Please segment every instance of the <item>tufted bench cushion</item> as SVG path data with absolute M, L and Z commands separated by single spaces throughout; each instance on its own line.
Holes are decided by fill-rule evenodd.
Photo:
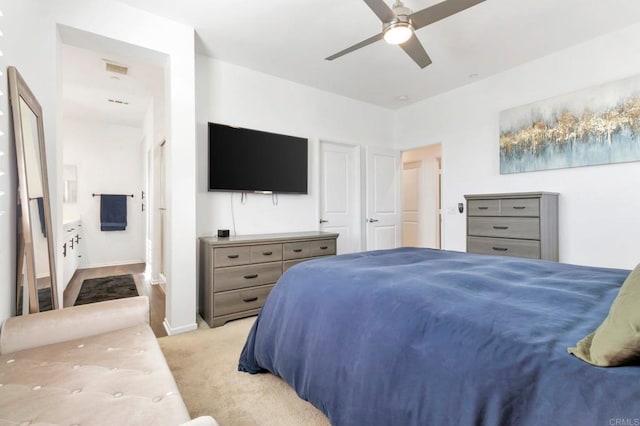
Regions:
M 148 314 L 140 316 L 140 310 L 148 309 L 147 297 L 140 297 L 77 307 L 51 312 L 36 314 L 9 320 L 3 324 L 0 361 L 0 424 L 113 425 L 177 425 L 189 421 L 190 417 L 155 337 L 147 322 Z M 21 332 L 37 330 L 36 334 L 42 335 L 42 328 L 54 330 L 55 320 L 66 328 L 72 326 L 75 330 L 61 330 L 40 338 L 49 344 L 36 346 L 32 334 L 27 334 L 23 340 L 18 338 Z M 114 330 L 105 329 L 104 321 L 108 322 L 115 312 L 119 319 L 113 319 Z M 100 323 L 100 334 L 92 334 L 92 323 Z M 52 334 L 72 339 L 55 342 Z M 204 418 L 204 424 L 215 425 L 213 418 Z M 43 326 L 39 329 L 33 319 L 44 320 Z M 15 321 L 23 318 L 31 320 L 25 322 Z

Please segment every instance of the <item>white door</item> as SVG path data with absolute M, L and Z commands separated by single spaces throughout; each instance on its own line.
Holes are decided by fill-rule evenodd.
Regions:
M 383 150 L 369 147 L 367 151 L 366 179 L 367 209 L 366 221 L 367 233 L 367 250 L 389 249 L 400 246 L 401 242 L 400 169 L 400 153 L 396 151 Z
M 335 232 L 340 234 L 337 241 L 337 253 L 342 254 L 361 251 L 360 201 L 361 197 L 360 188 L 360 147 L 321 141 L 320 146 L 320 230 L 328 232 Z
M 422 179 L 421 173 L 422 161 L 416 161 L 403 164 L 403 177 L 402 184 L 403 188 L 402 207 L 402 246 L 409 247 L 418 247 L 421 245 L 420 236 L 421 227 L 420 220 L 421 183 Z

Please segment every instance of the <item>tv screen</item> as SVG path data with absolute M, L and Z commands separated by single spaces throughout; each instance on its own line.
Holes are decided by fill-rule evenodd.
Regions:
M 306 139 L 254 130 L 233 127 L 215 123 L 209 123 L 209 191 L 269 192 L 307 194 L 308 141 Z

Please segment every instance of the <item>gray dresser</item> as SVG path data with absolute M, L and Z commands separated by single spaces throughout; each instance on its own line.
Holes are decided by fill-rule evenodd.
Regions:
M 558 261 L 558 193 L 532 192 L 526 193 L 464 195 L 467 202 L 467 252 Z
M 199 312 L 210 327 L 218 327 L 230 320 L 254 315 L 258 313 L 270 291 L 280 276 L 289 268 L 298 263 L 315 258 L 336 254 L 336 240 L 339 234 L 320 232 L 292 233 L 237 236 L 228 238 L 208 237 L 200 237 L 200 263 Z

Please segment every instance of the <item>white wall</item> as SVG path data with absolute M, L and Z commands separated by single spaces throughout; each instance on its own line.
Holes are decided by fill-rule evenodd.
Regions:
M 526 191 L 551 191 L 560 193 L 560 261 L 570 263 L 625 268 L 633 268 L 639 260 L 637 246 L 640 236 L 639 216 L 640 206 L 640 162 L 508 175 L 499 175 L 499 114 L 502 110 L 634 75 L 640 73 L 640 23 L 591 41 L 526 64 L 478 82 L 413 105 L 397 112 L 396 147 L 404 149 L 442 142 L 443 148 L 443 207 L 449 210 L 444 223 L 444 249 L 465 251 L 465 215 L 457 212 L 456 203 L 464 201 L 463 194 Z
M 41 12 L 40 2 L 24 0 L 19 1 L 7 0 L 0 0 L 0 9 L 4 15 L 0 19 L 0 25 L 3 35 L 0 39 L 0 49 L 4 53 L 0 60 L 0 70 L 3 74 L 0 78 L 0 90 L 3 94 L 0 98 L 0 108 L 5 114 L 0 117 L 0 152 L 4 153 L 0 158 L 0 171 L 5 173 L 0 179 L 0 190 L 6 194 L 0 197 L 0 210 L 5 212 L 0 218 L 0 322 L 15 313 L 16 218 L 17 182 L 13 133 L 11 129 L 7 88 L 6 66 L 16 66 L 44 109 L 45 144 L 47 153 L 47 163 L 51 198 L 56 199 L 58 194 L 57 187 L 55 120 L 55 111 L 48 106 L 55 104 L 56 94 L 55 80 L 48 76 L 43 78 L 43 70 L 49 69 L 55 74 L 56 44 L 56 35 L 46 13 Z M 55 224 L 60 214 L 60 209 L 52 208 L 52 219 Z M 54 245 L 62 230 L 56 227 L 53 231 Z M 57 276 L 61 280 L 61 269 Z
M 325 92 L 241 67 L 202 56 L 196 56 L 197 163 L 197 232 L 199 236 L 212 235 L 220 228 L 232 229 L 230 193 L 207 192 L 208 148 L 208 121 L 301 137 L 309 139 L 309 195 L 279 195 L 279 205 L 273 206 L 271 196 L 249 194 L 247 204 L 241 205 L 239 194 L 233 194 L 237 233 L 244 234 L 317 230 L 319 226 L 318 155 L 318 141 L 347 142 L 366 145 L 389 146 L 393 143 L 393 112 L 385 109 Z
M 168 265 L 168 278 L 165 325 L 170 334 L 195 329 L 196 277 L 195 150 L 194 33 L 192 28 L 114 1 L 102 0 L 54 0 L 45 2 L 36 0 L 0 0 L 0 8 L 3 12 L 4 38 L 9 46 L 5 56 L 6 62 L 18 66 L 43 106 L 52 198 L 58 202 L 53 206 L 53 222 L 57 225 L 55 230 L 56 244 L 62 229 L 62 197 L 58 198 L 58 179 L 62 183 L 62 155 L 62 150 L 56 148 L 56 121 L 60 119 L 59 105 L 61 98 L 60 63 L 57 57 L 60 51 L 57 23 L 167 55 L 166 128 L 168 143 L 169 219 L 170 223 Z M 9 223 L 2 224 L 10 240 L 7 248 L 15 245 L 13 234 L 15 219 L 10 218 Z M 3 298 L 0 315 L 7 316 L 11 310 L 9 298 Z M 11 276 L 6 276 L 10 281 L 0 283 L 3 293 L 16 284 Z M 58 258 L 58 276 L 61 280 L 61 262 Z
M 10 112 L 9 101 L 6 88 L 8 87 L 6 72 L 7 65 L 6 61 L 7 49 L 6 37 L 0 37 L 0 50 L 5 55 L 0 57 L 0 87 L 3 94 L 0 98 L 0 149 L 0 291 L 0 321 L 2 321 L 15 313 L 15 303 L 16 243 L 15 239 L 16 227 L 16 215 L 15 206 L 17 195 L 13 189 L 16 185 L 15 150 L 13 146 L 12 133 L 10 129 Z M 0 18 L 0 31 L 6 34 L 10 27 L 6 22 L 6 17 L 12 11 L 4 8 L 6 1 L 2 0 L 0 4 L 0 9 L 5 17 Z
M 83 268 L 145 262 L 144 227 L 144 214 L 141 210 L 141 192 L 144 187 L 144 161 L 141 144 L 143 133 L 141 128 L 103 123 L 93 123 L 69 119 L 63 122 L 63 157 L 64 165 L 77 165 L 78 198 L 75 204 L 65 205 L 65 209 L 75 208 L 77 214 L 69 216 L 81 218 L 84 236 L 83 256 L 79 266 Z M 92 193 L 121 194 L 134 194 L 134 198 L 127 198 L 127 227 L 125 231 L 100 232 L 100 197 L 92 197 Z

